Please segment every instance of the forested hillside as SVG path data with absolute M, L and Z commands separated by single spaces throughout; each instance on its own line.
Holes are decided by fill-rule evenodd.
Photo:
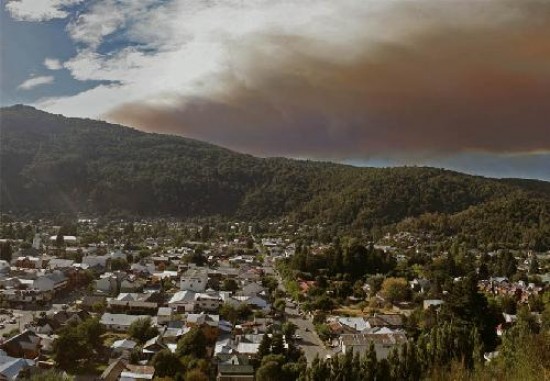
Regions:
M 79 212 L 108 215 L 196 217 L 216 216 L 247 219 L 272 219 L 287 217 L 291 221 L 328 223 L 367 229 L 399 223 L 408 218 L 404 226 L 418 228 L 431 226 L 425 220 L 427 215 L 445 216 L 449 234 L 463 229 L 474 230 L 484 229 L 489 236 L 507 234 L 514 240 L 521 240 L 533 231 L 548 229 L 549 217 L 550 187 L 548 183 L 509 179 L 499 180 L 477 177 L 440 169 L 408 167 L 396 168 L 360 168 L 335 164 L 277 158 L 261 159 L 205 143 L 180 137 L 146 133 L 125 127 L 92 120 L 71 118 L 46 113 L 27 106 L 15 106 L 1 109 L 1 211 L 34 214 L 53 212 Z M 503 234 L 502 225 L 511 231 Z

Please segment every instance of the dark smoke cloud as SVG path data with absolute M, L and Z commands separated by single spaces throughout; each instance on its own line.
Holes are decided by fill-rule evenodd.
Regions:
M 426 27 L 416 29 L 398 42 L 369 41 L 367 35 L 352 46 L 334 46 L 308 37 L 273 33 L 248 39 L 232 47 L 232 55 L 238 57 L 231 68 L 214 79 L 221 87 L 208 95 L 174 97 L 169 104 L 155 105 L 148 102 L 126 104 L 111 111 L 108 119 L 149 131 L 176 134 L 201 139 L 246 152 L 263 155 L 283 155 L 340 159 L 393 154 L 401 156 L 430 155 L 436 156 L 468 152 L 511 153 L 550 152 L 550 2 L 512 1 L 494 7 L 514 16 L 500 19 L 500 13 L 484 15 L 488 23 L 443 23 L 429 21 L 430 15 L 416 13 L 414 8 L 404 4 L 393 21 L 427 17 Z M 453 2 L 444 2 L 451 8 Z

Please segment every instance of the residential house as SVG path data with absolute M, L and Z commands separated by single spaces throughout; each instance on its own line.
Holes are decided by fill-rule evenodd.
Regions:
M 233 343 L 234 351 L 237 353 L 249 356 L 255 356 L 258 352 L 261 342 L 263 338 L 264 334 L 244 334 L 235 336 L 235 339 Z
M 404 333 L 398 332 L 399 333 L 377 334 L 347 334 L 341 335 L 339 339 L 341 352 L 345 354 L 351 350 L 355 354 L 363 355 L 368 352 L 371 342 L 374 343 L 377 359 L 386 359 L 394 347 L 399 347 L 407 341 L 407 339 Z
M 238 293 L 239 295 L 248 296 L 255 296 L 265 292 L 267 290 L 259 283 L 255 282 L 251 282 L 243 286 L 242 288 Z
M 220 354 L 217 358 L 218 360 L 218 371 L 216 379 L 218 381 L 254 381 L 254 370 L 253 366 L 249 364 L 249 359 L 245 356 L 235 354 L 229 355 Z
M 151 380 L 154 378 L 155 368 L 151 366 L 135 365 L 129 364 L 127 359 L 119 358 L 111 363 L 104 371 L 101 375 L 99 379 L 103 381 L 142 381 Z
M 370 329 L 371 328 L 376 328 L 385 327 L 393 329 L 397 329 L 402 328 L 404 324 L 404 320 L 403 315 L 397 314 L 380 314 L 376 313 L 372 316 L 370 316 L 365 319 Z
M 5 289 L 0 291 L 0 301 L 8 303 L 12 307 L 24 308 L 27 305 L 44 305 L 52 300 L 52 293 L 33 289 L 26 289 L 22 290 L 18 289 Z
M 69 268 L 73 266 L 74 262 L 74 260 L 68 259 L 56 258 L 52 258 L 48 263 L 47 267 L 52 270 L 59 269 Z
M 90 311 L 94 309 L 95 306 L 101 305 L 105 305 L 107 304 L 107 300 L 105 296 L 95 295 L 87 295 L 83 297 L 82 302 L 80 305 L 81 308 L 86 311 Z
M 190 328 L 195 327 L 200 327 L 205 335 L 208 339 L 214 341 L 218 337 L 219 331 L 219 315 L 216 315 L 200 313 L 201 314 L 188 314 L 186 317 L 186 326 Z
M 155 300 L 154 294 L 150 293 L 120 293 L 116 298 L 108 300 L 108 308 L 110 312 L 119 313 L 129 313 L 154 314 L 158 308 L 158 304 Z
M 105 313 L 101 316 L 100 323 L 108 330 L 123 332 L 127 332 L 131 324 L 136 320 L 141 319 L 150 318 L 150 315 L 135 315 L 119 314 Z
M 429 280 L 425 279 L 419 279 L 417 278 L 409 282 L 409 284 L 412 290 L 416 292 L 424 293 L 428 292 L 431 286 L 431 282 Z
M 82 259 L 82 263 L 87 265 L 91 268 L 96 268 L 100 269 L 105 270 L 110 262 L 110 256 L 108 255 L 101 256 L 93 255 L 87 255 L 89 256 L 84 256 Z
M 10 263 L 4 260 L 0 260 L 0 276 L 5 276 L 10 273 L 10 269 L 11 269 Z
M 175 293 L 169 301 L 168 306 L 177 312 L 193 312 L 195 309 L 195 292 L 186 290 L 184 291 L 180 291 Z
M 119 288 L 119 281 L 117 276 L 111 273 L 106 273 L 101 276 L 95 282 L 96 288 L 96 292 L 109 295 L 117 293 Z
M 423 306 L 424 310 L 426 310 L 430 308 L 439 308 L 444 302 L 443 300 L 439 299 L 427 299 L 423 301 Z
M 118 356 L 125 355 L 129 357 L 129 355 L 134 348 L 135 348 L 137 344 L 135 341 L 128 339 L 122 339 L 114 342 L 111 346 L 111 353 Z
M 163 336 L 159 335 L 155 337 L 150 339 L 144 344 L 142 349 L 142 353 L 149 358 L 150 358 L 160 351 L 161 351 L 168 348 L 167 347 L 163 342 L 162 337 Z
M 151 366 L 135 365 L 127 364 L 125 369 L 121 372 L 119 380 L 122 381 L 140 381 L 153 380 L 155 372 L 155 368 Z
M 41 342 L 41 338 L 35 333 L 29 330 L 24 331 L 24 332 L 14 336 L 6 340 L 0 347 L 9 356 L 19 358 L 33 359 L 37 358 L 40 354 Z
M 200 311 L 211 312 L 217 312 L 222 303 L 222 299 L 219 293 L 215 292 L 210 292 L 206 293 L 195 293 L 195 310 Z
M 64 244 L 69 245 L 76 245 L 78 241 L 76 236 L 69 235 L 65 235 L 64 234 L 63 239 Z M 52 235 L 54 236 L 50 236 L 50 242 L 54 243 L 57 239 L 57 235 Z
M 68 283 L 68 279 L 63 272 L 58 270 L 48 273 L 35 279 L 33 283 L 33 288 L 45 292 L 50 292 L 57 293 L 65 289 Z
M 41 257 L 40 257 L 19 256 L 21 257 L 17 257 L 13 264 L 17 267 L 31 269 L 41 269 L 42 267 L 42 263 L 43 261 Z
M 122 280 L 120 287 L 120 292 L 134 293 L 143 291 L 144 286 L 144 282 L 134 276 L 131 276 L 127 278 Z
M 168 324 L 173 318 L 174 316 L 173 311 L 171 307 L 161 307 L 158 309 L 157 316 L 157 324 L 162 325 Z
M 0 355 L 0 379 L 8 381 L 13 381 L 23 379 L 22 375 L 28 371 L 31 368 L 35 367 L 35 362 L 32 360 L 20 358 L 17 358 L 5 355 Z
M 184 291 L 188 291 L 201 292 L 205 291 L 207 286 L 208 280 L 208 276 L 206 268 L 195 267 L 188 270 L 183 274 L 180 280 L 180 290 Z

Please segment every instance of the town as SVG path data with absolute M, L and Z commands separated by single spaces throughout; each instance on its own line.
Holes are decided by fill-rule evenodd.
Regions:
M 550 253 L 525 247 L 472 246 L 466 239 L 396 231 L 361 237 L 335 236 L 329 225 L 297 225 L 282 221 L 267 223 L 227 222 L 181 222 L 169 220 L 106 221 L 93 218 L 21 221 L 4 216 L 0 236 L 0 332 L 1 338 L 0 373 L 7 381 L 58 370 L 78 379 L 121 380 L 183 379 L 188 380 L 271 380 L 316 379 L 312 373 L 324 362 L 354 356 L 370 357 L 378 364 L 379 380 L 392 373 L 392 362 L 399 361 L 399 352 L 413 341 L 418 343 L 447 318 L 475 322 L 479 335 L 467 345 L 484 344 L 478 360 L 489 363 L 498 359 L 503 336 L 515 326 L 525 325 L 535 333 L 550 328 Z M 423 372 L 421 366 L 409 376 Z

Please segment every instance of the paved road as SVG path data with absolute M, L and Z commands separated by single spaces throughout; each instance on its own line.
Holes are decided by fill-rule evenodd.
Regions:
M 291 322 L 297 326 L 296 335 L 300 336 L 302 339 L 296 342 L 303 351 L 309 365 L 317 356 L 322 359 L 326 358 L 327 355 L 333 355 L 333 350 L 326 348 L 316 332 L 313 324 L 309 319 L 305 319 L 299 315 L 298 307 L 296 307 L 294 303 L 287 302 L 285 313 L 288 321 Z M 277 273 L 277 277 L 279 284 L 279 289 L 286 292 L 283 282 L 281 277 Z
M 302 338 L 297 343 L 303 351 L 309 365 L 317 355 L 322 359 L 326 358 L 327 355 L 332 355 L 333 351 L 326 348 L 316 333 L 313 323 L 309 319 L 305 319 L 298 315 L 298 310 L 288 303 L 285 311 L 288 321 L 291 322 L 297 326 L 296 334 Z
M 14 315 L 0 314 L 0 323 L 5 327 L 0 329 L 0 340 L 3 334 L 8 333 L 15 329 L 19 330 L 22 333 L 25 329 L 25 325 L 31 323 L 35 317 L 39 317 L 41 312 L 45 312 L 48 313 L 62 310 L 64 305 L 67 303 L 71 304 L 83 295 L 82 290 L 77 290 L 55 299 L 55 304 L 54 304 L 35 310 L 5 309 L 12 312 Z M 14 324 L 8 323 L 12 318 L 16 320 Z
M 11 310 L 14 314 L 10 316 L 4 314 L 0 315 L 0 319 L 5 327 L 0 330 L 0 338 L 4 333 L 8 333 L 15 329 L 22 331 L 26 328 L 23 327 L 33 321 L 33 313 L 38 317 L 39 311 L 31 311 L 15 310 Z M 15 323 L 13 324 L 8 323 L 12 318 L 15 319 Z

